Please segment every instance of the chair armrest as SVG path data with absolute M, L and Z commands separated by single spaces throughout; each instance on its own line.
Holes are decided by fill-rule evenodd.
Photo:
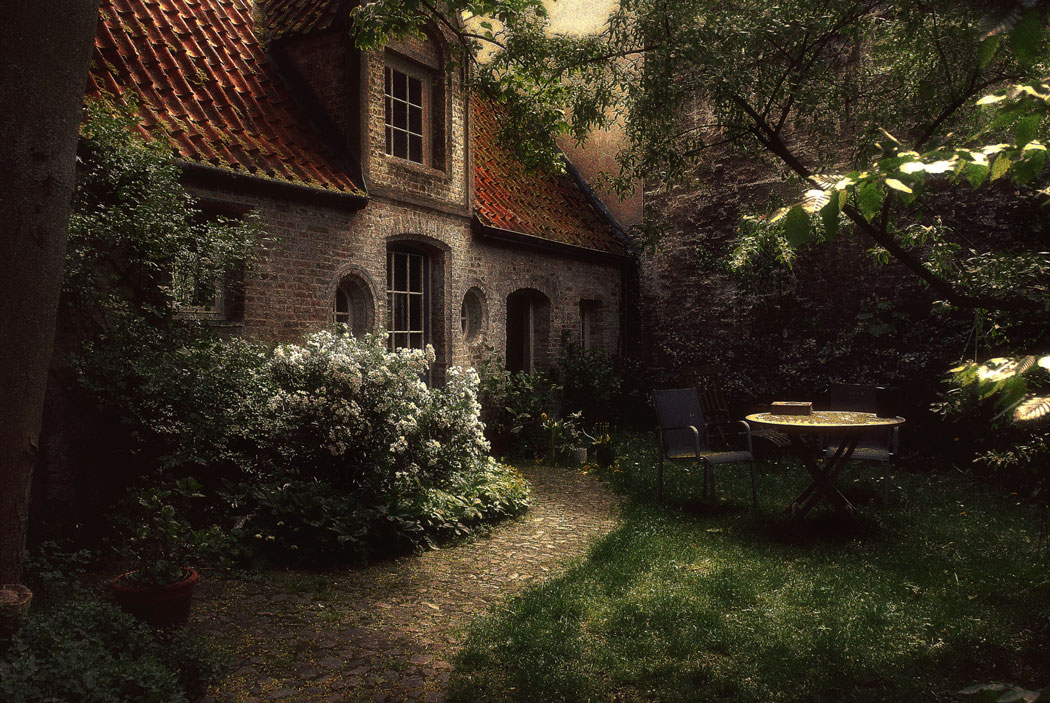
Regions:
M 745 429 L 747 447 L 747 451 L 753 454 L 752 439 L 752 435 L 750 426 L 748 422 L 744 420 L 739 420 L 738 423 L 742 425 Z
M 678 426 L 674 427 L 657 427 L 658 441 L 661 453 L 664 453 L 664 448 L 662 436 L 664 431 L 681 430 L 691 430 L 694 436 L 695 450 L 696 456 L 699 457 L 701 453 L 700 440 L 700 435 L 698 429 L 694 426 Z

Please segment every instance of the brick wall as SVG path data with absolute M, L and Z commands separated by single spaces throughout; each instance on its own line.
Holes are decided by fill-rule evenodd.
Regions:
M 413 205 L 379 200 L 356 212 L 233 193 L 196 190 L 197 195 L 232 202 L 257 210 L 268 237 L 273 238 L 245 287 L 243 334 L 251 337 L 275 341 L 295 341 L 310 332 L 331 325 L 335 287 L 344 275 L 353 275 L 367 284 L 374 307 L 372 316 L 378 326 L 386 326 L 386 253 L 390 243 L 409 243 L 429 252 L 435 265 L 432 288 L 436 293 L 432 330 L 439 366 L 472 364 L 487 343 L 505 355 L 507 296 L 519 289 L 535 289 L 550 299 L 550 330 L 547 347 L 536 352 L 540 368 L 555 355 L 563 330 L 580 342 L 580 301 L 600 301 L 600 308 L 592 339 L 594 346 L 615 352 L 620 342 L 621 266 L 481 241 L 471 230 L 469 218 Z M 464 297 L 471 288 L 480 291 L 484 304 L 480 335 L 470 343 L 463 337 L 460 315 Z

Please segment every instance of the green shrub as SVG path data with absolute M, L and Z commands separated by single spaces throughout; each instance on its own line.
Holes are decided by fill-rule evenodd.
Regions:
M 556 415 L 561 389 L 548 375 L 542 372 L 526 373 L 522 371 L 512 372 L 506 369 L 503 359 L 489 345 L 477 366 L 480 382 L 479 395 L 487 436 L 498 443 L 500 452 L 524 457 L 537 458 L 544 456 L 547 451 L 547 437 L 542 423 L 549 417 Z
M 527 506 L 527 493 L 490 459 L 477 399 L 478 376 L 472 369 L 449 368 L 443 388 L 429 388 L 422 380 L 434 352 L 413 350 L 386 351 L 383 334 L 355 336 L 324 331 L 309 336 L 302 345 L 279 345 L 258 381 L 269 389 L 264 403 L 255 409 L 259 433 L 256 463 L 248 480 L 230 492 L 232 502 L 244 517 L 238 531 L 250 545 L 271 556 L 318 560 L 369 558 L 381 549 L 400 550 L 468 534 L 481 522 L 520 512 Z
M 175 703 L 193 700 L 215 676 L 214 656 L 204 641 L 192 631 L 160 636 L 115 606 L 89 599 L 66 603 L 46 611 L 32 613 L 15 635 L 4 659 L 0 661 L 0 692 L 7 703 L 38 703 L 42 701 L 76 701 L 83 703 Z
M 621 378 L 610 355 L 602 349 L 586 349 L 575 343 L 563 338 L 563 345 L 557 359 L 558 377 L 562 392 L 561 406 L 562 414 L 581 413 L 584 428 L 591 429 L 601 423 L 615 422 L 619 419 L 621 404 Z

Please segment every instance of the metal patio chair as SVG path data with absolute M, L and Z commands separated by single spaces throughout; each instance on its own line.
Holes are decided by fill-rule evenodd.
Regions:
M 752 447 L 750 428 L 746 422 L 740 421 L 744 428 L 747 446 L 747 451 L 711 451 L 708 441 L 708 433 L 697 388 L 656 390 L 652 394 L 658 420 L 657 438 L 659 447 L 658 482 L 658 499 L 663 500 L 663 484 L 664 460 L 690 459 L 700 461 L 704 471 L 704 497 L 710 491 L 713 501 L 717 502 L 717 492 L 714 479 L 713 466 L 736 463 L 749 463 L 753 503 L 757 507 L 757 489 L 755 473 L 755 463 Z
M 899 426 L 867 436 L 859 441 L 850 460 L 877 462 L 883 464 L 882 498 L 884 502 L 888 502 L 891 464 L 896 459 L 899 449 Z M 884 402 L 888 391 L 882 386 L 835 383 L 829 389 L 829 410 L 864 412 L 879 414 L 880 404 Z M 825 456 L 832 456 L 838 449 L 838 443 L 833 441 L 825 443 Z

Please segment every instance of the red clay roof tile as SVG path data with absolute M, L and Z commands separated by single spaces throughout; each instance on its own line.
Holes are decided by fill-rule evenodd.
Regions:
M 133 93 L 142 103 L 143 123 L 155 124 L 169 135 L 179 158 L 216 165 L 228 170 L 271 172 L 273 178 L 323 189 L 362 194 L 362 189 L 338 163 L 315 134 L 277 74 L 255 36 L 252 0 L 102 0 L 96 47 L 87 94 L 109 93 L 121 98 Z M 241 159 L 239 153 L 248 156 L 243 144 L 255 148 L 258 156 Z M 233 86 L 245 99 L 238 100 L 226 86 Z M 298 167 L 299 162 L 311 165 L 307 170 Z M 210 16 L 220 18 L 220 24 L 210 21 Z
M 553 175 L 527 172 L 524 167 L 498 140 L 498 108 L 475 97 L 472 101 L 474 123 L 474 178 L 476 214 L 483 225 L 533 236 L 560 243 L 624 256 L 626 251 L 609 220 L 596 209 L 589 198 L 569 174 Z

